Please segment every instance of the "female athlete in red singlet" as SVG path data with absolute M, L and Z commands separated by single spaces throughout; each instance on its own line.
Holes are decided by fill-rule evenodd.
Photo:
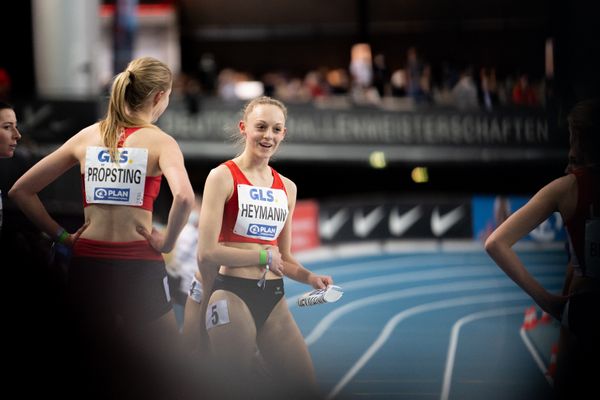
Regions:
M 315 398 L 318 392 L 311 358 L 303 338 L 289 310 L 284 295 L 283 275 L 316 288 L 323 288 L 332 283 L 332 277 L 314 274 L 303 267 L 291 254 L 291 217 L 294 211 L 297 190 L 295 184 L 268 165 L 286 134 L 286 108 L 280 101 L 267 97 L 259 97 L 249 102 L 243 110 L 243 117 L 239 124 L 239 136 L 245 143 L 243 153 L 212 170 L 206 180 L 199 226 L 199 263 L 203 278 L 205 321 L 211 348 L 213 365 L 223 374 L 222 385 L 224 398 L 240 398 L 246 395 L 250 398 L 262 398 L 269 396 L 284 398 Z
M 187 219 L 194 201 L 194 195 L 184 164 L 182 153 L 176 141 L 153 124 L 168 106 L 173 74 L 164 63 L 150 57 L 133 60 L 114 80 L 106 117 L 99 122 L 83 129 L 56 150 L 36 164 L 15 183 L 9 194 L 31 221 L 58 243 L 72 248 L 69 276 L 68 292 L 73 319 L 84 354 L 91 357 L 85 365 L 94 371 L 85 377 L 100 380 L 107 377 L 112 385 L 90 386 L 89 391 L 108 386 L 106 397 L 137 397 L 141 392 L 158 395 L 166 375 L 160 366 L 172 356 L 178 333 L 167 285 L 167 276 L 162 254 L 171 251 Z M 65 231 L 47 211 L 37 194 L 76 164 L 81 170 L 85 225 L 73 234 Z M 153 228 L 153 202 L 159 192 L 162 175 L 166 178 L 173 200 L 165 230 L 160 232 Z M 150 378 L 149 372 L 157 372 L 157 379 Z

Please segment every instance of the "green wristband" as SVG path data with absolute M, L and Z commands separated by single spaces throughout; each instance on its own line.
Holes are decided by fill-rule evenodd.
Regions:
M 266 250 L 260 250 L 259 255 L 259 264 L 262 265 L 266 265 L 267 263 L 268 258 L 268 254 Z
M 56 243 L 57 242 L 61 244 L 64 244 L 69 235 L 69 233 L 63 228 L 61 228 L 61 230 L 59 234 L 56 239 Z

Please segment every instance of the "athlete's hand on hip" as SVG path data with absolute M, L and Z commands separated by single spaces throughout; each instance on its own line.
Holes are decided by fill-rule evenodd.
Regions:
M 269 264 L 269 270 L 279 276 L 284 276 L 284 267 L 282 257 L 277 246 L 266 246 L 264 249 L 271 253 L 271 259 Z
M 562 314 L 565 306 L 570 296 L 556 295 L 550 292 L 546 292 L 543 300 L 538 303 L 542 309 L 556 319 L 560 321 L 562 318 Z
M 81 235 L 89 225 L 90 221 L 86 221 L 75 233 L 71 234 L 69 234 L 65 240 L 64 245 L 69 247 L 73 247 L 74 243 L 78 240 Z
M 137 232 L 145 238 L 154 249 L 162 253 L 166 253 L 170 250 L 164 248 L 165 244 L 165 238 L 163 234 L 153 226 L 152 228 L 152 232 L 149 233 L 143 226 L 137 226 Z
M 309 276 L 308 282 L 313 288 L 318 289 L 325 289 L 328 285 L 332 285 L 333 284 L 333 280 L 330 276 L 322 275 L 317 275 L 313 273 Z

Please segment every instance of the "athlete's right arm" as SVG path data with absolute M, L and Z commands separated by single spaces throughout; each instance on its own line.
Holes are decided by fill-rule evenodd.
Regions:
M 229 267 L 259 266 L 260 260 L 260 254 L 259 250 L 242 249 L 224 246 L 219 243 L 219 237 L 222 225 L 225 203 L 233 191 L 233 180 L 229 171 L 226 166 L 220 166 L 210 171 L 204 186 L 203 199 L 198 228 L 199 240 L 197 257 L 199 265 L 205 264 L 210 265 L 225 265 Z
M 169 214 L 164 236 L 164 240 L 159 250 L 165 253 L 171 251 L 175 245 L 177 239 L 182 230 L 187 223 L 190 213 L 194 203 L 194 193 L 185 167 L 183 155 L 179 146 L 175 140 L 171 136 L 165 135 L 164 140 L 161 144 L 161 152 L 159 158 L 159 166 L 169 185 L 173 199 Z
M 556 296 L 545 289 L 533 276 L 527 269 L 513 248 L 513 245 L 546 219 L 554 212 L 560 209 L 561 199 L 565 198 L 569 185 L 569 178 L 565 177 L 555 180 L 544 187 L 538 192 L 522 207 L 506 219 L 488 238 L 485 243 L 485 249 L 490 256 L 503 271 L 518 285 L 535 300 L 538 305 L 544 310 L 558 319 L 566 299 L 562 296 Z
M 61 228 L 59 224 L 50 216 L 40 199 L 38 193 L 78 163 L 76 151 L 81 141 L 82 132 L 80 132 L 65 143 L 59 148 L 45 157 L 37 163 L 18 179 L 9 191 L 9 196 L 18 206 L 29 219 L 41 230 L 54 239 Z

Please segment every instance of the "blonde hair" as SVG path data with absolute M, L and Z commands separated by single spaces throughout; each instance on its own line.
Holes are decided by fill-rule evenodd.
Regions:
M 261 105 L 272 105 L 276 106 L 281 109 L 284 115 L 284 119 L 287 119 L 287 109 L 284 104 L 280 101 L 275 99 L 268 96 L 261 96 L 251 100 L 246 104 L 242 110 L 242 118 L 245 122 L 247 120 L 247 116 L 251 113 L 256 106 Z
M 131 111 L 138 111 L 156 92 L 169 90 L 172 84 L 172 73 L 166 64 L 152 57 L 143 57 L 132 60 L 124 71 L 115 76 L 112 86 L 106 117 L 100 121 L 100 131 L 104 146 L 108 148 L 113 161 L 117 159 L 117 144 L 123 128 L 140 126 L 147 127 L 154 126 L 131 115 Z

